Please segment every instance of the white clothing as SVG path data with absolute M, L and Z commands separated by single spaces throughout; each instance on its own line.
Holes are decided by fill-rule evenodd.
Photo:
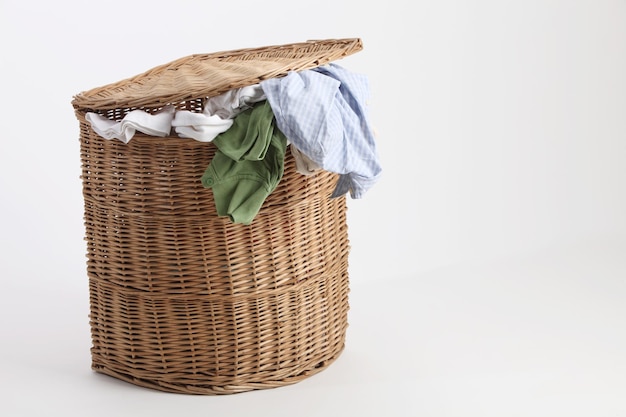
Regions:
M 294 158 L 296 166 L 296 171 L 304 175 L 312 175 L 322 168 L 321 167 L 295 147 L 293 144 L 290 144 L 291 153 Z
M 171 122 L 174 116 L 175 108 L 169 104 L 156 113 L 152 114 L 142 110 L 134 110 L 130 112 L 120 121 L 111 120 L 100 114 L 92 112 L 86 113 L 85 118 L 90 123 L 93 130 L 105 139 L 118 139 L 125 143 L 129 142 L 137 131 L 141 132 L 148 135 L 163 137 L 169 135 L 171 130 Z
M 177 111 L 171 125 L 180 137 L 189 138 L 204 142 L 210 142 L 219 134 L 229 129 L 233 123 L 233 119 L 236 115 L 249 108 L 255 103 L 264 100 L 265 96 L 260 84 L 230 90 L 220 95 L 208 98 L 203 109 L 202 113 L 196 113 L 189 111 Z
M 205 105 L 204 114 L 217 115 L 224 119 L 231 119 L 243 111 L 251 107 L 255 103 L 259 102 L 265 99 L 265 94 L 259 83 L 253 85 L 230 90 L 220 95 L 209 98 Z
M 152 115 L 142 110 L 134 110 L 130 112 L 120 121 L 114 121 L 96 113 L 87 113 L 86 118 L 91 124 L 94 131 L 106 139 L 117 138 L 127 144 L 137 131 L 150 135 L 163 137 L 168 136 L 173 128 L 181 138 L 191 138 L 203 142 L 210 142 L 218 135 L 232 127 L 234 117 L 243 111 L 252 107 L 255 103 L 265 100 L 265 94 L 259 83 L 249 86 L 230 90 L 220 95 L 208 98 L 201 113 L 184 110 L 176 111 L 172 105 L 165 106 L 162 110 Z
M 231 127 L 233 123 L 233 119 L 223 119 L 217 115 L 208 115 L 204 113 L 196 113 L 184 110 L 185 111 L 177 111 L 172 121 L 172 125 L 178 135 L 183 138 L 191 138 L 203 142 L 210 142 L 218 135 Z

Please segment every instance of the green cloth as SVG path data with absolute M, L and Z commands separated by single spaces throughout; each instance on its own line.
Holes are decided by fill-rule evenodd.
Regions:
M 287 143 L 286 137 L 275 125 L 274 115 L 268 102 L 263 101 L 238 114 L 235 118 L 232 126 L 213 140 L 218 149 L 201 179 L 203 186 L 212 189 L 218 216 L 229 216 L 234 223 L 250 224 L 271 192 L 276 188 L 283 175 L 285 154 Z

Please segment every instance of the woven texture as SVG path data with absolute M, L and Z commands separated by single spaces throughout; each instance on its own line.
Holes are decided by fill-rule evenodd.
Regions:
M 199 180 L 217 150 L 213 144 L 175 137 L 158 138 L 137 134 L 128 144 L 99 137 L 85 120 L 86 111 L 96 111 L 118 120 L 131 108 L 157 109 L 166 103 L 198 111 L 204 99 L 227 88 L 259 82 L 257 60 L 280 51 L 280 62 L 290 63 L 270 74 L 282 74 L 291 69 L 320 64 L 346 54 L 347 41 L 322 41 L 318 49 L 315 42 L 232 52 L 234 59 L 246 64 L 226 74 L 224 70 L 202 90 L 180 91 L 177 96 L 156 94 L 152 101 L 134 94 L 119 98 L 136 87 L 137 77 L 75 97 L 73 104 L 79 122 L 90 303 L 92 369 L 134 384 L 164 391 L 191 394 L 228 394 L 292 384 L 323 370 L 339 356 L 344 347 L 348 312 L 348 239 L 345 197 L 330 199 L 338 175 L 323 171 L 309 177 L 298 174 L 289 150 L 285 162 L 285 175 L 250 225 L 234 224 L 227 218 L 217 216 L 211 190 L 203 187 Z M 229 53 L 200 56 L 206 62 L 212 56 L 229 61 Z M 239 70 L 254 66 L 254 76 L 248 77 Z M 185 68 L 184 58 L 175 65 Z M 360 40 L 350 43 L 360 49 Z M 199 55 L 187 58 L 195 63 Z
M 232 89 L 254 84 L 266 79 L 284 76 L 290 71 L 297 71 L 313 68 L 350 55 L 361 50 L 363 46 L 359 38 L 348 39 L 324 40 L 213 53 L 192 55 L 152 69 L 131 78 L 81 93 L 75 96 L 72 102 L 75 108 L 97 110 L 154 107 L 177 103 L 189 105 L 188 101 L 194 101 L 199 98 L 215 96 Z

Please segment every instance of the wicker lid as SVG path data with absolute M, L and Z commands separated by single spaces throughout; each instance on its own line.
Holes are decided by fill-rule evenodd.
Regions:
M 262 80 L 286 75 L 290 71 L 296 71 L 313 68 L 350 55 L 361 50 L 363 46 L 360 38 L 347 38 L 309 41 L 300 43 L 251 48 L 205 54 L 194 54 L 154 68 L 136 76 L 77 94 L 71 102 L 76 110 L 107 110 L 119 108 L 155 107 L 218 95 L 229 90 L 257 83 Z

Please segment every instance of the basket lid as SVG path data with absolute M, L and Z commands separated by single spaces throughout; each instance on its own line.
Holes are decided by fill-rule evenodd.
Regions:
M 136 76 L 103 86 L 79 93 L 73 97 L 72 104 L 76 110 L 107 110 L 121 108 L 159 107 L 168 104 L 179 103 L 220 94 L 232 89 L 254 84 L 266 79 L 283 76 L 289 72 L 310 69 L 347 56 L 359 51 L 363 48 L 360 38 L 313 40 L 305 42 L 234 50 L 205 54 L 194 54 L 154 68 Z

